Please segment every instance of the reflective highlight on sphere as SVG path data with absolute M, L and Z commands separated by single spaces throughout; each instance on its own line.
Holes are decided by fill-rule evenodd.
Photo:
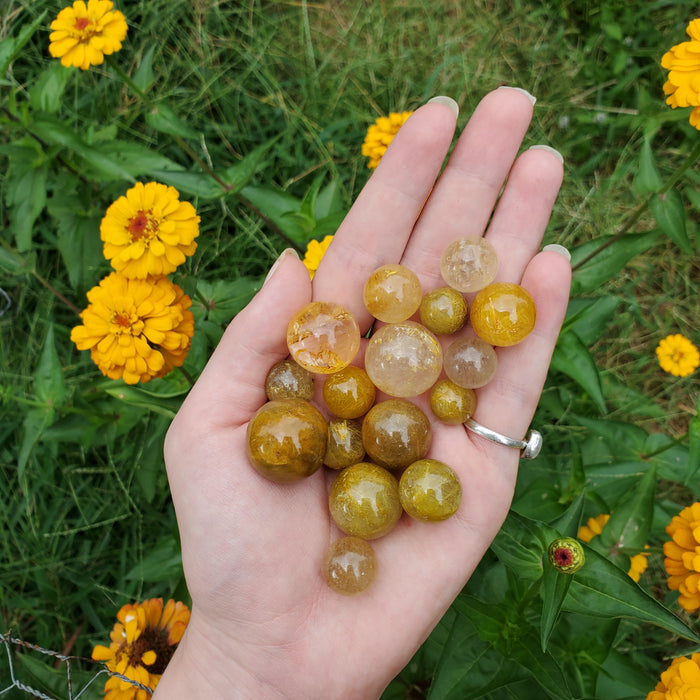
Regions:
M 476 407 L 476 394 L 472 389 L 461 387 L 449 379 L 441 379 L 432 387 L 430 395 L 430 403 L 433 414 L 441 421 L 447 424 L 461 424 L 471 417 Z
M 370 339 L 365 352 L 365 368 L 371 380 L 378 389 L 394 397 L 407 397 L 416 396 L 428 390 L 438 378 L 442 368 L 442 351 L 437 337 L 421 324 L 409 321 L 386 325 L 379 329 Z
M 265 382 L 265 389 L 268 400 L 273 400 L 295 398 L 309 400 L 313 397 L 315 386 L 313 375 L 290 359 L 285 359 L 275 364 L 268 373 Z
M 292 358 L 300 365 L 312 373 L 329 374 L 348 366 L 360 349 L 360 331 L 356 320 L 348 310 L 336 303 L 316 301 L 311 303 L 300 310 L 289 323 L 287 334 L 287 344 Z
M 347 536 L 333 542 L 325 553 L 322 565 L 322 574 L 328 586 L 337 593 L 350 596 L 361 593 L 369 588 L 376 578 L 377 570 L 377 561 L 375 552 L 371 545 L 364 540 L 356 537 Z
M 468 315 L 468 306 L 465 298 L 460 292 L 451 287 L 442 287 L 429 292 L 424 296 L 419 308 L 421 323 L 435 334 L 452 334 L 461 329 L 466 323 Z
M 390 472 L 374 464 L 363 462 L 344 469 L 332 484 L 329 497 L 330 514 L 337 525 L 344 533 L 365 539 L 375 539 L 384 535 L 393 529 L 401 516 L 402 510 L 399 499 L 398 482 Z
M 445 351 L 444 368 L 448 378 L 459 386 L 472 389 L 482 387 L 491 380 L 497 370 L 497 356 L 494 348 L 485 341 L 477 337 L 470 337 L 457 340 L 447 347 Z
M 482 237 L 467 237 L 455 241 L 446 247 L 442 256 L 440 266 L 442 277 L 448 285 L 462 292 L 474 292 L 483 288 L 492 282 L 496 275 L 498 267 L 498 260 L 496 252 L 492 245 Z
M 432 432 L 429 419 L 419 407 L 406 399 L 391 399 L 376 404 L 364 418 L 362 426 L 362 439 L 366 451 L 372 461 L 390 469 L 400 469 L 425 456 L 431 444 Z
M 276 482 L 291 482 L 300 480 L 311 475 L 321 467 L 325 453 L 327 440 L 327 423 L 320 411 L 307 401 L 296 399 L 287 399 L 267 402 L 255 413 L 247 428 L 246 448 L 248 457 L 253 467 L 266 478 Z
M 368 412 L 375 400 L 376 390 L 374 385 L 364 369 L 351 365 L 329 376 L 326 380 L 323 387 L 323 396 L 327 407 L 332 413 L 341 418 L 358 418 Z
M 397 264 L 387 264 L 373 271 L 364 286 L 363 299 L 368 312 L 380 321 L 392 323 L 406 320 L 418 310 L 422 297 L 422 287 L 416 274 L 407 267 Z
M 471 322 L 475 332 L 490 344 L 504 347 L 520 343 L 533 329 L 536 322 L 536 306 L 530 294 L 521 286 L 513 283 L 494 283 L 479 292 L 473 300 L 471 310 Z
M 325 466 L 334 469 L 342 469 L 362 461 L 365 455 L 360 422 L 356 420 L 340 418 L 336 418 L 329 421 L 328 426 L 328 433 L 327 446 L 323 462 Z
M 462 490 L 460 481 L 453 469 L 438 460 L 430 459 L 423 459 L 412 464 L 402 473 L 399 485 L 400 498 L 403 509 L 413 518 L 424 521 L 442 521 L 452 516 L 458 510 L 462 497 Z

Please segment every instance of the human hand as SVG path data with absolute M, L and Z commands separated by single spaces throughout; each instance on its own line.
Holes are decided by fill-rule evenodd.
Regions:
M 183 565 L 193 607 L 189 626 L 156 691 L 156 698 L 269 697 L 310 698 L 375 698 L 410 659 L 465 584 L 503 522 L 512 499 L 519 458 L 519 451 L 490 442 L 462 427 L 434 423 L 430 456 L 449 464 L 460 476 L 464 498 L 455 516 L 440 523 L 421 523 L 404 516 L 391 534 L 372 542 L 380 566 L 375 583 L 360 596 L 344 597 L 327 588 L 319 569 L 327 545 L 342 535 L 328 515 L 328 489 L 333 477 L 321 470 L 299 482 L 281 485 L 264 479 L 248 462 L 245 449 L 247 422 L 266 399 L 263 380 L 272 365 L 287 355 L 286 326 L 295 312 L 312 300 L 336 301 L 352 311 L 364 334 L 372 321 L 362 302 L 362 289 L 369 274 L 380 265 L 399 261 L 418 274 L 425 292 L 442 285 L 438 261 L 445 246 L 457 237 L 486 235 L 499 254 L 498 281 L 519 282 L 533 295 L 538 311 L 536 329 L 519 345 L 498 349 L 498 371 L 490 383 L 478 391 L 477 422 L 517 439 L 526 433 L 538 401 L 567 304 L 571 266 L 562 254 L 538 250 L 562 179 L 562 162 L 547 149 L 530 149 L 516 156 L 532 115 L 532 102 L 521 90 L 499 89 L 483 98 L 458 141 L 442 174 L 438 177 L 453 136 L 456 116 L 444 103 L 427 103 L 406 122 L 343 222 L 311 283 L 306 267 L 293 255 L 283 254 L 258 295 L 232 322 L 170 428 L 165 445 L 166 464 L 182 541 Z M 425 409 L 426 396 L 414 400 Z

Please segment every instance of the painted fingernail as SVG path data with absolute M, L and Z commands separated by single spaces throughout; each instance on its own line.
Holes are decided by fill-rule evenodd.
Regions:
M 570 263 L 571 259 L 571 254 L 567 248 L 559 244 L 549 244 L 544 246 L 542 250 L 547 251 L 555 252 L 561 255 L 566 258 Z
M 269 281 L 282 262 L 287 256 L 292 255 L 298 259 L 299 257 L 297 251 L 292 248 L 287 248 L 282 252 L 278 258 L 273 264 L 270 269 L 263 283 L 263 286 Z
M 499 86 L 499 89 L 505 89 L 514 90 L 519 92 L 525 95 L 531 102 L 534 107 L 536 101 L 536 97 L 527 91 L 523 89 L 518 87 L 506 86 Z
M 561 153 L 557 150 L 547 145 L 541 144 L 531 146 L 529 150 L 541 150 L 546 151 L 550 153 L 556 157 L 563 165 L 564 159 Z
M 447 96 L 436 96 L 427 101 L 428 104 L 433 103 L 445 105 L 451 109 L 456 117 L 460 116 L 459 115 L 459 106 L 455 100 Z

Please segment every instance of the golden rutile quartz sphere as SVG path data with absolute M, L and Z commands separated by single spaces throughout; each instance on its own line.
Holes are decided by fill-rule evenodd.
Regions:
M 342 469 L 362 461 L 365 456 L 365 451 L 362 438 L 361 423 L 357 420 L 341 418 L 335 418 L 328 421 L 328 436 L 326 452 L 323 461 L 324 465 L 332 469 Z
M 410 465 L 401 476 L 399 484 L 399 491 L 402 508 L 413 518 L 425 521 L 441 521 L 451 517 L 457 510 L 462 500 L 462 490 L 460 481 L 454 470 L 445 464 L 435 459 L 422 459 Z
M 406 320 L 418 310 L 422 297 L 422 290 L 420 282 L 416 274 L 407 267 L 397 264 L 387 264 L 375 270 L 369 277 L 364 287 L 363 294 L 364 303 L 370 314 L 382 322 L 393 323 Z
M 309 476 L 321 467 L 326 450 L 327 438 L 327 423 L 320 411 L 307 401 L 299 399 L 284 399 L 267 402 L 255 413 L 248 426 L 246 444 L 248 457 L 254 468 L 265 477 L 276 482 L 294 482 Z
M 351 365 L 329 376 L 324 383 L 323 390 L 324 401 L 329 411 L 341 418 L 358 418 L 368 412 L 375 400 L 376 389 L 366 371 L 353 365 Z
M 344 533 L 364 539 L 375 539 L 384 535 L 391 531 L 401 517 L 402 509 L 399 498 L 397 479 L 387 470 L 374 464 L 363 462 L 343 469 L 332 484 L 329 496 L 330 514 L 337 525 Z
M 461 329 L 466 323 L 468 315 L 468 306 L 463 294 L 451 287 L 442 287 L 427 293 L 423 298 L 419 308 L 421 323 L 435 334 L 452 334 Z
M 365 368 L 371 380 L 378 389 L 394 397 L 407 397 L 416 396 L 428 390 L 438 378 L 442 368 L 442 349 L 436 336 L 422 325 L 411 321 L 406 321 L 399 323 L 389 324 L 379 329 L 370 339 L 365 351 Z
M 497 367 L 497 356 L 493 347 L 487 342 L 478 337 L 470 337 L 457 339 L 445 349 L 444 368 L 448 378 L 456 384 L 465 388 L 480 388 L 489 382 L 495 374 Z
M 356 320 L 348 310 L 336 303 L 317 301 L 309 304 L 301 309 L 289 322 L 287 334 L 287 344 L 293 360 L 311 373 L 329 374 L 337 371 L 349 365 L 356 355 L 360 346 L 360 331 Z
M 315 386 L 313 375 L 292 360 L 286 359 L 275 364 L 268 373 L 265 382 L 266 394 L 269 400 L 296 398 L 309 400 L 313 397 Z
M 479 336 L 492 345 L 505 347 L 520 343 L 533 329 L 536 322 L 536 306 L 530 294 L 521 286 L 513 283 L 494 283 L 481 290 L 473 300 L 471 308 L 471 321 L 473 329 Z
M 364 591 L 374 582 L 377 572 L 377 561 L 375 551 L 369 543 L 358 537 L 346 536 L 333 542 L 325 553 L 322 565 L 322 574 L 328 586 L 334 591 L 343 595 L 355 595 Z
M 476 407 L 476 393 L 471 389 L 462 387 L 447 379 L 441 379 L 432 387 L 430 395 L 430 403 L 433 414 L 441 421 L 448 424 L 461 424 L 471 417 Z
M 455 240 L 443 250 L 440 266 L 442 277 L 448 285 L 462 292 L 474 292 L 483 288 L 492 282 L 495 277 L 498 267 L 498 260 L 496 252 L 492 245 L 484 239 L 479 237 L 469 237 Z
M 406 399 L 390 399 L 376 404 L 365 417 L 362 424 L 362 438 L 365 449 L 371 461 L 390 469 L 400 469 L 425 456 L 431 444 L 432 432 L 429 419 L 419 407 Z

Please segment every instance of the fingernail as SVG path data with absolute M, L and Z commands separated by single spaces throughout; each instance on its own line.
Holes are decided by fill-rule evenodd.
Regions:
M 563 165 L 564 159 L 561 153 L 557 150 L 547 145 L 540 144 L 538 145 L 534 145 L 530 147 L 530 149 L 541 150 L 547 151 L 556 157 Z
M 571 254 L 567 248 L 559 244 L 549 244 L 544 246 L 542 250 L 555 252 L 561 255 L 566 258 L 570 263 L 571 259 Z
M 300 258 L 296 250 L 292 248 L 287 248 L 282 252 L 278 258 L 273 264 L 270 269 L 263 283 L 263 286 L 270 280 L 274 273 L 278 268 L 280 264 L 287 256 L 292 255 L 298 259 Z
M 455 100 L 447 96 L 436 96 L 427 101 L 428 104 L 433 103 L 445 105 L 451 109 L 456 117 L 460 116 L 459 115 L 459 106 Z
M 530 100 L 532 105 L 534 106 L 536 102 L 536 97 L 527 91 L 523 89 L 518 87 L 506 86 L 500 86 L 499 89 L 505 89 L 514 90 L 519 92 L 523 94 Z

